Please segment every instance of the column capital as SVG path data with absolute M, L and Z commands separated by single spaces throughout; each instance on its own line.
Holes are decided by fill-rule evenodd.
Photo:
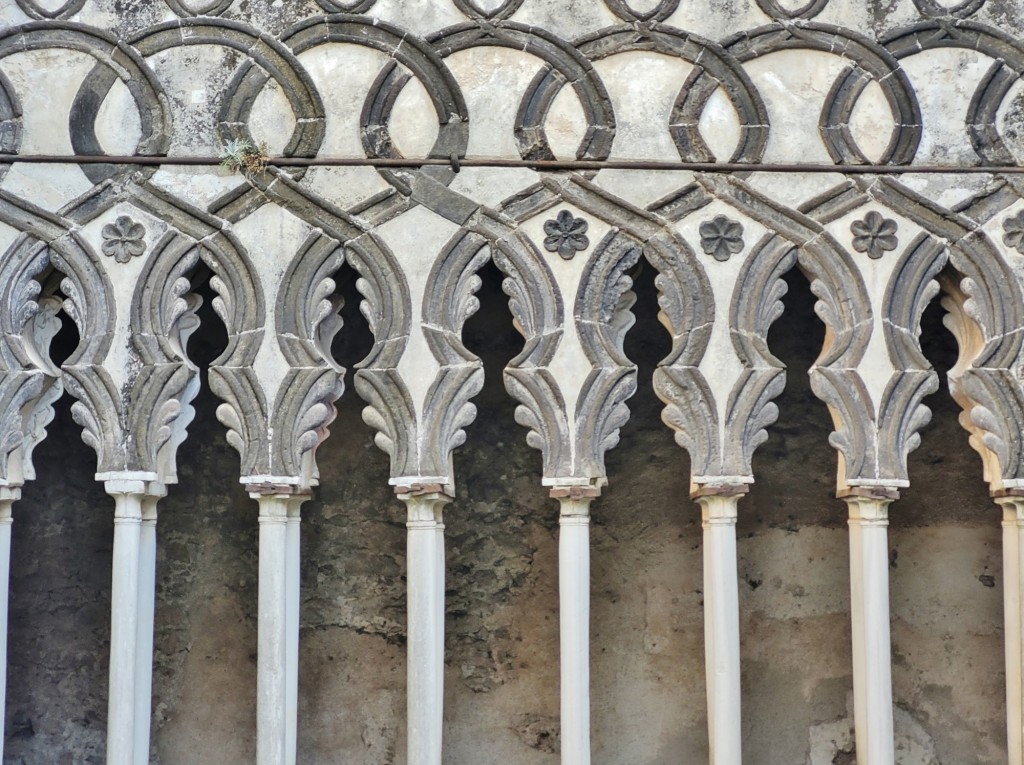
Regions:
M 406 492 L 397 494 L 399 499 L 405 503 L 407 508 L 407 528 L 434 528 L 442 522 L 444 507 L 453 500 L 448 494 L 441 492 Z
M 744 495 L 746 491 L 734 493 L 718 493 L 698 495 L 693 499 L 700 505 L 702 512 L 702 519 L 704 527 L 719 525 L 726 525 L 733 526 L 737 523 L 739 498 Z
M 0 525 L 11 525 L 13 521 L 13 516 L 12 512 L 13 504 L 20 496 L 16 496 L 6 495 L 0 491 Z M 1 695 L 3 690 L 0 690 Z
M 1024 527 L 1024 496 L 1016 492 L 1020 490 L 1014 490 L 1014 493 L 1005 493 L 1001 492 L 993 494 L 993 501 L 1003 509 L 1003 521 L 1004 525 L 1018 525 Z
M 847 503 L 849 511 L 849 523 L 864 526 L 888 526 L 888 508 L 894 499 L 887 497 L 854 495 L 841 497 Z
M 270 492 L 250 491 L 250 497 L 257 500 L 259 504 L 259 515 L 258 519 L 260 523 L 286 523 L 289 518 L 297 518 L 302 504 L 312 497 L 308 492 Z
M 551 496 L 559 501 L 560 519 L 560 525 L 584 524 L 589 524 L 590 512 L 590 504 L 600 493 L 599 489 L 588 487 L 556 487 L 551 490 Z

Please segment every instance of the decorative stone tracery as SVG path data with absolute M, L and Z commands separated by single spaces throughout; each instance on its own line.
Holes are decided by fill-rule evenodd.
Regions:
M 422 34 L 395 22 L 396 2 L 317 0 L 322 9 L 275 35 L 233 15 L 231 2 L 168 0 L 165 20 L 116 34 L 87 0 L 52 6 L 21 0 L 0 19 L 0 58 L 73 50 L 95 60 L 61 110 L 67 127 L 29 136 L 22 102 L 51 70 L 0 75 L 0 182 L 0 583 L 0 612 L 5 620 L 11 513 L 62 390 L 76 398 L 72 411 L 115 506 L 108 763 L 134 765 L 148 761 L 157 502 L 177 480 L 176 453 L 187 437 L 201 372 L 188 353 L 206 277 L 229 340 L 207 376 L 228 441 L 239 453 L 241 481 L 258 504 L 260 572 L 257 707 L 258 765 L 292 765 L 297 748 L 300 507 L 322 479 L 315 460 L 343 393 L 343 371 L 330 350 L 340 326 L 339 273 L 354 274 L 374 345 L 353 376 L 365 419 L 391 463 L 391 485 L 408 510 L 408 764 L 438 765 L 442 757 L 445 569 L 444 508 L 457 495 L 452 456 L 475 417 L 484 366 L 462 343 L 463 326 L 479 307 L 480 269 L 491 260 L 500 271 L 523 349 L 503 372 L 528 444 L 542 452 L 543 482 L 560 506 L 562 762 L 589 764 L 589 508 L 608 481 L 604 455 L 617 445 L 638 382 L 623 342 L 633 322 L 632 273 L 645 262 L 656 270 L 661 316 L 672 346 L 653 376 L 665 422 L 691 457 L 691 491 L 704 520 L 705 642 L 712 763 L 739 765 L 742 744 L 736 545 L 739 499 L 755 479 L 754 456 L 776 419 L 787 372 L 769 348 L 768 331 L 782 313 L 786 273 L 797 267 L 809 277 L 827 337 L 809 379 L 833 418 L 838 495 L 849 504 L 857 755 L 861 765 L 894 763 L 886 530 L 889 505 L 908 484 L 907 459 L 932 415 L 923 401 L 940 383 L 919 346 L 921 316 L 940 292 L 961 356 L 948 381 L 1004 519 L 1010 764 L 1022 765 L 1019 497 L 1024 488 L 1022 189 L 998 114 L 1024 69 L 1021 40 L 981 19 L 986 0 L 956 4 L 914 0 L 920 19 L 873 36 L 837 21 L 827 0 L 801 6 L 758 0 L 747 11 L 759 23 L 716 42 L 674 25 L 681 3 L 607 0 L 592 18 L 551 30 L 534 24 L 531 2 L 452 0 L 460 21 Z M 964 127 L 973 156 L 934 175 L 956 200 L 937 201 L 913 174 L 928 127 L 918 98 L 943 82 L 914 82 L 903 62 L 922 51 L 974 49 L 993 61 L 968 108 Z M 160 58 L 185 46 L 231 50 L 223 98 L 207 111 L 217 133 L 200 137 L 210 154 L 187 181 L 168 173 L 185 119 L 168 93 L 189 88 Z M 840 59 L 810 134 L 798 135 L 754 75 L 766 56 L 793 50 Z M 688 68 L 646 136 L 616 113 L 623 86 L 601 68 L 622 54 L 667 58 Z M 490 94 L 512 102 L 511 124 L 471 111 L 465 59 L 490 48 L 530 58 L 522 93 Z M 308 60 L 325 48 L 342 59 L 351 45 L 382 57 L 360 108 L 335 108 Z M 235 140 L 256 147 L 269 132 L 283 147 L 264 171 L 236 177 L 216 168 L 215 147 Z M 120 88 L 139 123 L 123 158 L 112 157 L 109 103 Z M 75 322 L 82 343 L 58 370 L 48 348 L 62 321 Z M 828 162 L 783 163 L 777 134 L 793 145 L 810 144 Z M 861 103 L 891 134 L 882 142 L 856 125 Z M 685 164 L 649 167 L 662 137 Z M 705 123 L 731 108 L 732 147 Z M 952 193 L 964 168 L 981 173 L 980 190 Z M 817 190 L 800 196 L 770 177 L 775 169 Z M 402 143 L 437 133 L 421 157 L 405 158 Z M 326 179 L 318 171 L 332 164 L 377 174 Z M 363 156 L 333 156 L 341 133 Z M 63 152 L 68 180 L 42 172 Z M 627 183 L 609 176 L 624 157 Z

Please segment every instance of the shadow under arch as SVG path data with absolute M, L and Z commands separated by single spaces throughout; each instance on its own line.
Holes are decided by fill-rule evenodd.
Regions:
M 920 348 L 940 377 L 941 389 L 923 399 L 932 412 L 932 421 L 921 432 L 921 446 L 908 457 L 909 488 L 901 490 L 901 499 L 892 505 L 889 513 L 890 615 L 892 634 L 892 672 L 897 742 L 917 739 L 917 745 L 930 748 L 942 762 L 999 760 L 1006 752 L 1006 727 L 1002 575 L 1001 509 L 990 499 L 980 460 L 961 424 L 964 413 L 949 391 L 951 371 L 957 366 L 961 351 L 953 330 L 942 325 L 948 319 L 949 291 L 963 277 L 949 264 L 938 276 L 946 294 L 930 302 L 921 319 Z M 986 748 L 967 750 L 964 740 L 986 741 Z

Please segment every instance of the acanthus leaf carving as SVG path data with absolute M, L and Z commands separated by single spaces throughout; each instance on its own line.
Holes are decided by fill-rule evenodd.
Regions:
M 315 461 L 315 450 L 328 436 L 328 427 L 336 416 L 335 402 L 343 393 L 343 379 L 333 368 L 321 367 L 291 369 L 286 376 L 274 407 L 271 425 L 277 442 L 270 455 L 272 462 L 269 472 L 274 475 L 300 478 L 300 485 L 307 487 L 318 483 L 319 473 Z
M 131 469 L 128 454 L 128 437 L 122 423 L 121 397 L 108 372 L 101 366 L 92 365 L 76 366 L 65 365 L 63 379 L 66 390 L 77 400 L 72 406 L 71 411 L 74 421 L 83 428 L 82 440 L 97 452 L 97 473 L 117 472 Z
M 134 450 L 132 469 L 156 473 L 162 484 L 177 483 L 176 452 L 187 436 L 187 428 L 196 415 L 191 403 L 199 391 L 199 370 L 183 361 L 148 365 L 135 377 L 129 401 L 125 409 Z
M 663 421 L 673 430 L 675 442 L 689 453 L 691 462 L 691 475 L 696 476 L 714 476 L 719 473 L 717 467 L 720 463 L 719 431 L 720 423 L 713 395 L 704 376 L 696 366 L 661 365 L 655 370 L 653 380 L 656 393 L 665 405 L 662 414 Z
M 508 295 L 515 326 L 525 339 L 524 350 L 509 363 L 504 372 L 506 391 L 521 403 L 515 410 L 515 421 L 528 429 L 527 444 L 542 452 L 545 479 L 566 478 L 573 472 L 572 443 L 564 397 L 556 380 L 548 368 L 562 338 L 564 322 L 564 309 L 561 295 L 553 274 L 534 245 L 520 231 L 495 241 L 492 252 L 493 261 L 505 275 L 503 290 Z
M 200 262 L 200 253 L 193 239 L 169 231 L 154 247 L 139 280 L 131 305 L 132 343 L 142 362 L 146 365 L 179 362 L 191 364 L 186 352 L 188 339 L 199 326 L 197 312 L 202 302 L 201 297 L 193 292 L 190 276 Z
M 766 340 L 771 327 L 784 311 L 783 298 L 789 289 L 783 277 L 797 264 L 796 247 L 789 241 L 770 236 L 753 250 L 740 273 L 733 291 L 730 309 L 730 335 L 734 352 L 746 368 L 733 387 L 727 404 L 721 470 L 721 475 L 751 477 L 753 456 L 757 448 L 768 439 L 767 427 L 777 420 L 779 410 L 773 400 L 782 393 L 786 383 L 786 368 L 770 351 Z
M 858 479 L 875 479 L 878 475 L 878 455 L 875 434 L 876 413 L 869 394 L 857 369 L 826 367 L 811 368 L 811 388 L 815 395 L 829 407 L 835 429 L 829 436 L 829 443 L 839 452 L 839 464 L 837 474 L 837 485 L 841 487 L 857 483 Z
M 418 439 L 419 424 L 409 392 L 397 369 L 408 342 L 411 325 L 411 300 L 405 276 L 391 252 L 375 238 L 348 241 L 346 251 L 347 262 L 361 275 L 356 282 L 357 289 L 363 297 L 360 307 L 374 337 L 374 344 L 368 356 L 356 365 L 354 384 L 357 392 L 367 405 L 362 412 L 364 422 L 377 431 L 374 438 L 375 444 L 390 456 L 392 478 L 419 474 L 415 446 Z
M 637 390 L 636 367 L 625 355 L 623 345 L 626 333 L 636 320 L 630 309 L 636 301 L 629 272 L 639 263 L 643 253 L 642 247 L 629 238 L 616 232 L 605 239 L 591 258 L 581 278 L 575 309 L 576 328 L 584 351 L 593 367 L 583 386 L 576 406 L 575 419 L 576 432 L 575 475 L 602 479 L 606 474 L 604 454 L 618 444 L 620 428 L 628 421 L 630 412 L 625 403 Z
M 314 231 L 300 248 L 281 281 L 282 286 L 277 301 L 276 321 L 279 344 L 286 359 L 293 367 L 315 367 L 325 365 L 343 373 L 331 354 L 331 342 L 344 323 L 338 313 L 342 305 L 333 276 L 345 262 L 344 250 L 336 241 Z
M 267 432 L 268 416 L 267 405 L 262 389 L 251 367 L 236 367 L 214 366 L 209 371 L 209 384 L 212 391 L 224 402 L 218 406 L 216 413 L 218 420 L 228 429 L 227 438 L 230 445 L 238 451 L 241 458 L 241 476 L 271 475 L 270 459 L 267 450 Z
M 475 420 L 477 410 L 471 399 L 481 390 L 484 380 L 483 363 L 462 344 L 461 336 L 464 323 L 480 308 L 476 294 L 482 283 L 477 273 L 491 257 L 485 237 L 474 231 L 464 229 L 454 236 L 431 269 L 425 292 L 422 327 L 426 341 L 440 368 L 426 396 L 420 447 L 423 452 L 420 465 L 421 474 L 428 476 L 446 476 L 448 485 L 455 484 L 451 466 L 452 452 L 466 441 L 465 428 Z

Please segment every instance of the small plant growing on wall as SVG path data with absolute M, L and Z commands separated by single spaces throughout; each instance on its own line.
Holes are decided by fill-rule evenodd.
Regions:
M 266 169 L 269 158 L 266 143 L 262 141 L 258 146 L 246 139 L 234 139 L 226 143 L 220 152 L 221 166 L 228 168 L 231 172 L 239 172 L 247 178 L 262 172 Z

